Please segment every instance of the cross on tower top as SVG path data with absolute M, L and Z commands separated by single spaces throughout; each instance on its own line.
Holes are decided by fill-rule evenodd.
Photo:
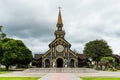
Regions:
M 61 9 L 61 7 L 57 7 L 59 8 L 60 11 Z
M 61 7 L 59 7 L 59 12 L 58 16 L 57 27 L 61 27 L 63 26 L 61 13 Z M 61 29 L 62 29 L 63 28 L 61 28 Z

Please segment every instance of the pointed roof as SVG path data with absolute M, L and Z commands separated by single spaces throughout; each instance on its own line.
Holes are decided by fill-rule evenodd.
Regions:
M 63 42 L 70 46 L 71 48 L 71 44 L 63 38 L 58 38 L 56 39 L 49 44 L 49 48 L 52 44 L 54 44 L 59 41 L 61 40 L 61 42 Z
M 58 17 L 57 26 L 61 26 L 62 27 L 63 26 L 61 13 L 61 7 L 59 7 L 59 12 Z

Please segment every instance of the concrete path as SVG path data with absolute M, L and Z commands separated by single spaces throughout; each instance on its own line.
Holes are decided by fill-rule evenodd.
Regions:
M 0 77 L 40 77 L 40 78 L 47 74 L 48 73 L 25 73 L 22 71 L 15 71 L 10 73 L 4 74 L 0 74 Z
M 120 72 L 112 72 L 104 71 L 100 71 L 96 73 L 76 73 L 74 74 L 78 77 L 119 77 L 120 79 Z
M 74 74 L 70 73 L 50 73 L 46 75 L 39 80 L 80 80 L 80 78 L 76 77 Z
M 11 73 L 5 74 L 0 74 L 0 77 L 40 77 L 41 79 L 39 80 L 80 80 L 80 77 L 120 77 L 120 72 L 111 72 L 103 71 L 99 71 L 96 73 L 31 73 L 33 72 L 29 73 L 26 73 L 22 71 L 16 71 Z

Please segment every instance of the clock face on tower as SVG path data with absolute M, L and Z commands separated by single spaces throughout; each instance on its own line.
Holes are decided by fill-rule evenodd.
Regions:
M 58 52 L 62 52 L 64 49 L 63 45 L 57 45 L 56 49 Z

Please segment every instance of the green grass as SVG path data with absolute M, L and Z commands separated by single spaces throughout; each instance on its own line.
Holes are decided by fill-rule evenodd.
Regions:
M 22 69 L 11 69 L 7 70 L 4 68 L 0 68 L 0 74 L 5 74 L 10 73 L 14 71 L 23 71 L 25 69 L 20 68 Z
M 11 72 L 13 71 L 7 70 L 4 68 L 0 68 L 0 74 L 6 74 Z
M 120 80 L 120 78 L 108 78 L 96 77 L 86 77 L 84 78 L 80 78 L 83 80 Z
M 13 71 L 0 71 L 0 74 L 6 74 L 11 72 Z
M 38 80 L 40 78 L 36 77 L 0 77 L 0 80 Z

